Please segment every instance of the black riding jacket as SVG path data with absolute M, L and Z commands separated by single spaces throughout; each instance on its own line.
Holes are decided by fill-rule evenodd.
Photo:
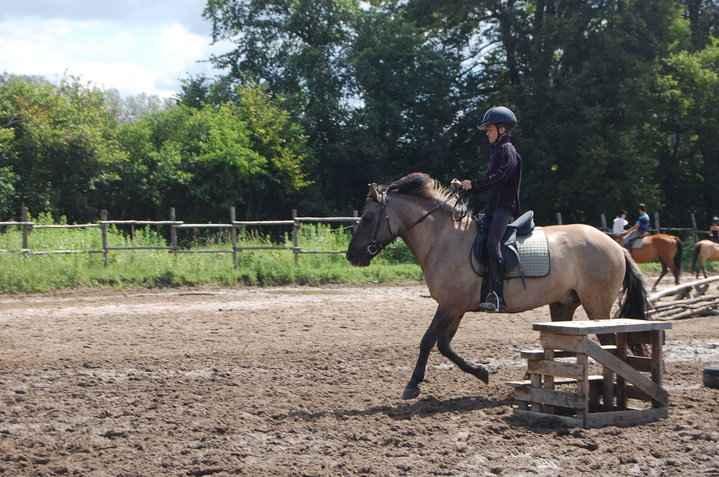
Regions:
M 489 197 L 487 202 L 486 213 L 490 214 L 498 208 L 507 208 L 515 218 L 519 215 L 520 205 L 519 196 L 521 180 L 521 157 L 512 143 L 510 135 L 504 135 L 490 146 L 490 164 L 486 175 L 480 180 L 472 184 L 472 190 L 476 203 L 478 194 L 489 191 Z

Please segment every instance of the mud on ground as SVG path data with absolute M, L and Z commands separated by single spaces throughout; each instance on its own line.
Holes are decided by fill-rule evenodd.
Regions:
M 548 320 L 548 308 L 517 315 L 467 314 L 453 344 L 462 357 L 497 368 L 488 387 L 460 371 L 433 351 L 421 397 L 413 402 L 399 399 L 416 359 L 419 341 L 436 307 L 422 286 L 405 287 L 228 289 L 115 292 L 95 290 L 48 295 L 0 297 L 0 475 L 144 476 L 149 475 L 546 475 L 719 475 L 719 391 L 702 387 L 702 368 L 706 362 L 719 362 L 719 318 L 704 318 L 677 322 L 668 336 L 666 382 L 672 401 L 669 419 L 632 428 L 574 429 L 530 427 L 511 418 L 508 381 L 523 376 L 518 350 L 538 344 L 530 323 Z

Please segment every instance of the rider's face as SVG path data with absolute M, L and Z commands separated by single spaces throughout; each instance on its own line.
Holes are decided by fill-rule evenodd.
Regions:
M 490 143 L 491 144 L 495 143 L 498 137 L 498 131 L 497 127 L 493 124 L 489 124 L 491 125 L 488 125 L 485 131 L 486 134 Z

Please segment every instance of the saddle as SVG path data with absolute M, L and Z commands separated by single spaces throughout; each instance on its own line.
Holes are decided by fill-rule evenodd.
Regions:
M 514 278 L 522 278 L 523 282 L 526 277 L 542 277 L 549 274 L 549 250 L 545 234 L 541 227 L 535 227 L 533 211 L 527 211 L 508 225 L 502 240 L 502 253 L 504 261 L 505 279 Z M 473 245 L 473 257 L 480 266 L 475 271 L 481 276 L 486 275 L 487 258 L 486 242 L 489 224 L 484 214 L 473 217 L 478 225 L 478 232 Z

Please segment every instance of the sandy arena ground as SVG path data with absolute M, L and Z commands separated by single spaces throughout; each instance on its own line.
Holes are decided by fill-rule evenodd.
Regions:
M 633 428 L 573 429 L 529 427 L 511 418 L 508 381 L 523 376 L 518 350 L 538 344 L 530 323 L 548 320 L 548 308 L 517 315 L 467 315 L 453 344 L 462 356 L 497 368 L 489 387 L 459 370 L 433 351 L 421 398 L 406 402 L 399 399 L 416 359 L 419 341 L 436 307 L 423 286 L 220 289 L 116 292 L 91 290 L 48 295 L 0 296 L 0 476 L 320 475 L 565 475 L 719 475 L 719 391 L 702 387 L 702 367 L 719 361 L 719 317 L 675 322 L 667 343 L 667 385 L 672 401 L 669 419 Z

